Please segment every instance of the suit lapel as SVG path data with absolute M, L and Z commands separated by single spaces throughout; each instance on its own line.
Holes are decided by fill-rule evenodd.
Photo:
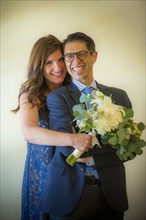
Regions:
M 81 93 L 75 84 L 72 83 L 68 85 L 68 90 L 70 97 L 70 98 L 74 100 L 75 104 L 78 104 L 79 103 L 79 99 L 81 95 Z
M 111 93 L 108 89 L 107 87 L 103 86 L 103 85 L 96 82 L 97 88 L 97 90 L 98 88 L 100 92 L 101 91 L 104 95 L 109 96 L 111 95 Z
M 79 103 L 79 99 L 81 95 L 81 92 L 80 91 L 74 83 L 73 82 L 67 86 L 68 88 L 68 92 L 70 96 L 71 99 L 74 100 L 74 103 L 77 104 Z M 104 94 L 108 96 L 112 95 L 111 94 L 111 93 L 108 89 L 108 88 L 100 84 L 96 81 L 97 89 L 98 89 Z

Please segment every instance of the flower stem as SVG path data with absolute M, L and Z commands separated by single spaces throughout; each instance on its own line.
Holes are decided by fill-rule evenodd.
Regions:
M 70 154 L 66 160 L 67 163 L 72 166 L 76 163 L 77 159 L 72 153 L 71 156 Z
M 77 149 L 75 149 L 72 154 L 70 154 L 66 160 L 67 163 L 72 166 L 76 163 L 77 159 L 85 152 L 83 151 L 81 151 Z

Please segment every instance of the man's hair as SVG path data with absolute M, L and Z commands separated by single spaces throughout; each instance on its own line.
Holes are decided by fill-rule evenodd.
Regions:
M 63 47 L 63 51 L 64 49 L 66 44 L 70 42 L 78 41 L 85 42 L 86 45 L 88 50 L 94 52 L 95 50 L 95 43 L 93 39 L 87 35 L 81 32 L 74 32 L 76 33 L 69 34 L 66 39 L 64 39 L 62 43 Z

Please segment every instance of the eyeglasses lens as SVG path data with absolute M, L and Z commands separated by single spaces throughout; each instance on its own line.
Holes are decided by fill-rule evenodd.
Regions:
M 72 53 L 71 53 L 64 55 L 65 60 L 68 62 L 70 62 L 74 60 L 74 56 L 77 55 L 77 56 L 80 60 L 84 60 L 87 56 L 88 53 L 92 53 L 89 51 L 78 51 L 80 52 Z

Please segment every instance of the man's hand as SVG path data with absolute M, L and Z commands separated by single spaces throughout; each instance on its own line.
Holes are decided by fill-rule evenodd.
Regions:
M 77 162 L 84 163 L 89 163 L 90 159 L 90 157 L 84 157 L 86 158 L 81 158 L 77 159 Z

